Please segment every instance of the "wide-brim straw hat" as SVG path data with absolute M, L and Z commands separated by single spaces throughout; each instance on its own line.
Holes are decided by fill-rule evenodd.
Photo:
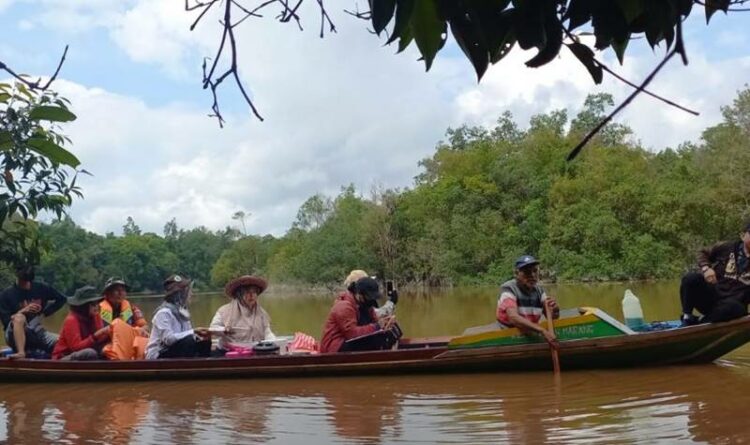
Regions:
M 249 275 L 243 275 L 228 282 L 225 287 L 225 294 L 230 297 L 234 296 L 236 290 L 241 287 L 256 286 L 259 290 L 258 294 L 263 293 L 266 289 L 268 284 L 263 278 L 255 276 Z

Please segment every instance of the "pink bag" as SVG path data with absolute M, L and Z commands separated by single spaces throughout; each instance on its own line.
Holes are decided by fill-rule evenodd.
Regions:
M 317 354 L 319 351 L 319 346 L 316 340 L 311 336 L 307 334 L 300 332 L 296 332 L 292 341 L 289 345 L 289 352 L 293 353 L 296 352 L 305 352 L 313 354 Z

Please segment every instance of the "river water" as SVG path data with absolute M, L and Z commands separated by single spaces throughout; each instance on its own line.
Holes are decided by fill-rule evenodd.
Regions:
M 0 443 L 276 443 L 280 444 L 385 443 L 750 443 L 750 426 L 746 419 L 750 398 L 750 347 L 746 346 L 710 365 L 628 370 L 564 371 L 559 381 L 547 372 L 530 373 L 294 379 L 196 381 L 95 384 L 0 384 Z M 467 288 L 435 293 L 402 295 L 396 314 L 406 336 L 459 334 L 465 327 L 488 323 L 494 318 L 495 288 Z M 622 284 L 549 286 L 547 291 L 557 296 L 563 308 L 585 305 L 598 307 L 621 319 L 619 302 L 627 286 L 640 297 L 647 320 L 675 319 L 679 312 L 675 283 Z M 271 315 L 274 331 L 281 335 L 301 331 L 318 336 L 333 296 L 272 288 L 260 300 Z M 216 309 L 227 300 L 218 294 L 196 297 L 192 309 L 196 325 L 206 325 Z M 159 299 L 134 299 L 148 314 L 159 304 Z M 57 329 L 65 314 L 61 313 L 45 322 L 52 329 Z

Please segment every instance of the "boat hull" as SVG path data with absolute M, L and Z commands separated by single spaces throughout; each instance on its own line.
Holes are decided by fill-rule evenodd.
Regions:
M 449 349 L 446 341 L 407 341 L 397 350 L 326 354 L 299 356 L 290 355 L 242 358 L 145 360 L 141 361 L 101 361 L 79 362 L 43 360 L 0 360 L 0 381 L 95 381 L 179 379 L 243 378 L 328 376 L 382 374 L 495 372 L 517 372 L 550 370 L 552 365 L 547 344 L 536 344 Z M 750 341 L 750 316 L 729 322 L 623 336 L 565 341 L 560 343 L 560 360 L 562 369 L 629 368 L 683 364 L 709 363 Z

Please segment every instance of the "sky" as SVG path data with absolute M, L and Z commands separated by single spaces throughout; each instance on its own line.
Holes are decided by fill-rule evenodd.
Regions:
M 375 189 L 411 187 L 420 169 L 418 161 L 430 156 L 448 128 L 464 124 L 491 126 L 504 111 L 510 111 L 522 128 L 531 116 L 566 107 L 573 116 L 589 93 L 609 92 L 619 103 L 632 89 L 605 75 L 603 85 L 595 86 L 587 71 L 566 50 L 552 63 L 534 70 L 522 64 L 535 53 L 515 48 L 508 57 L 489 69 L 479 84 L 469 61 L 451 41 L 439 55 L 427 74 L 414 45 L 400 54 L 369 31 L 366 23 L 343 13 L 343 9 L 366 9 L 366 1 L 345 0 L 327 3 L 338 32 L 318 38 L 319 16 L 314 2 L 308 1 L 301 12 L 303 29 L 274 21 L 270 10 L 263 19 L 250 19 L 237 29 L 240 73 L 265 121 L 256 120 L 230 84 L 219 91 L 226 124 L 223 129 L 209 115 L 212 98 L 201 86 L 202 58 L 214 56 L 221 32 L 217 15 L 208 15 L 192 33 L 189 28 L 196 14 L 185 12 L 183 0 L 0 0 L 0 60 L 18 71 L 38 75 L 51 75 L 66 44 L 70 45 L 69 54 L 54 88 L 70 100 L 78 119 L 64 128 L 74 143 L 69 147 L 92 175 L 80 179 L 85 198 L 74 202 L 69 214 L 80 225 L 96 233 L 119 232 L 129 215 L 143 230 L 161 234 L 164 224 L 174 217 L 181 228 L 204 226 L 214 230 L 237 224 L 231 217 L 239 209 L 247 213 L 247 233 L 283 235 L 293 222 L 300 204 L 316 193 L 333 196 L 350 183 L 366 197 Z M 743 14 L 715 14 L 708 28 L 701 10 L 695 10 L 684 27 L 690 65 L 684 66 L 675 58 L 652 83 L 649 89 L 702 113 L 698 118 L 641 95 L 616 120 L 633 128 L 642 145 L 654 151 L 699 139 L 702 130 L 721 121 L 720 106 L 729 104 L 750 79 L 750 56 L 745 49 L 749 31 Z M 597 56 L 628 79 L 639 82 L 664 57 L 664 49 L 651 50 L 643 39 L 631 42 L 623 67 L 609 49 Z

